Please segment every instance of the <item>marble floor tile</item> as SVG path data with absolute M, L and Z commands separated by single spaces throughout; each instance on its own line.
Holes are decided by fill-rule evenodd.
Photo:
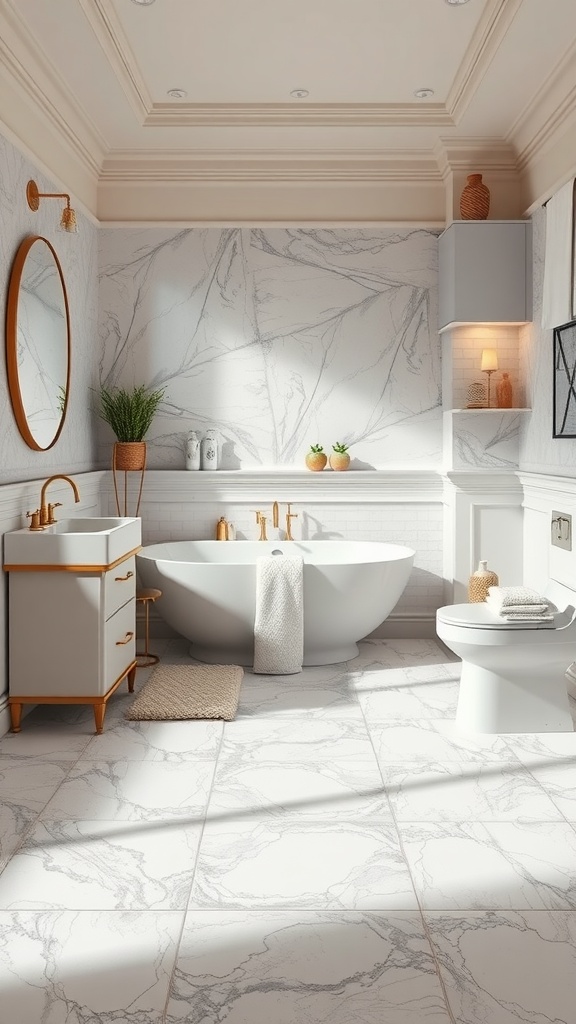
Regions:
M 541 763 L 527 769 L 535 780 L 543 787 L 550 799 L 567 820 L 576 822 L 576 764 L 569 758 L 553 763 Z
M 163 1024 L 167 994 L 183 917 L 182 913 L 91 912 L 47 911 L 43 912 L 0 912 L 0 969 L 1 1015 L 6 1024 L 135 1024 Z
M 287 911 L 246 912 L 190 911 L 186 918 L 167 1009 L 167 1024 L 356 1024 L 449 1024 L 449 1018 L 419 914 L 412 913 L 390 913 L 382 914 Z
M 421 906 L 429 910 L 490 909 L 576 910 L 576 834 L 567 822 L 521 823 L 504 822 L 435 824 L 431 823 L 400 824 L 400 834 Z
M 114 724 L 106 723 L 105 731 L 91 739 L 82 754 L 82 760 L 108 761 L 127 760 L 150 760 L 176 764 L 201 758 L 213 758 L 217 755 L 223 733 L 223 722 L 206 720 L 186 721 L 131 721 L 121 720 Z
M 351 691 L 345 666 L 307 667 L 303 672 L 293 676 L 273 676 L 255 675 L 246 671 L 241 689 L 237 718 L 257 716 L 266 717 L 325 718 L 336 717 L 361 720 L 362 716 L 355 694 Z
M 365 761 L 358 758 L 339 758 L 315 764 L 293 759 L 267 762 L 247 763 L 242 754 L 228 753 L 220 758 L 216 771 L 209 806 L 208 816 L 220 816 L 228 812 L 253 811 L 273 817 L 289 815 L 294 818 L 363 821 L 377 820 L 393 822 L 389 802 L 384 789 L 376 760 L 372 754 L 371 760 Z
M 443 719 L 422 719 L 417 721 L 405 720 L 377 723 L 369 722 L 369 731 L 379 763 L 383 766 L 400 761 L 404 763 L 433 763 L 456 762 L 463 764 L 501 763 L 518 765 L 519 761 L 501 736 L 490 734 L 463 734 L 456 727 L 454 722 Z
M 94 721 L 92 715 L 92 720 L 87 719 L 75 724 L 51 722 L 31 722 L 28 717 L 23 720 L 21 733 L 8 733 L 0 739 L 0 762 L 5 758 L 43 757 L 50 760 L 64 762 L 72 762 L 78 759 L 86 748 L 94 734 Z
M 407 866 L 402 856 L 396 830 L 390 826 L 339 822 L 298 822 L 288 818 L 271 820 L 253 816 L 252 818 L 212 822 L 209 817 L 202 838 L 190 900 L 190 908 L 257 908 L 380 909 L 414 910 L 417 906 Z
M 455 718 L 458 699 L 459 683 L 450 678 L 432 677 L 418 681 L 410 680 L 402 669 L 402 678 L 398 677 L 396 684 L 388 685 L 384 688 L 370 691 L 362 690 L 358 692 L 358 699 L 367 723 L 369 727 L 378 723 L 382 724 L 392 720 L 410 719 L 408 720 Z
M 0 759 L 0 870 L 4 867 L 7 861 L 19 845 L 28 828 L 49 801 L 65 778 L 70 766 L 70 762 L 50 762 L 41 757 L 12 758 L 6 757 Z
M 401 822 L 410 821 L 552 821 L 561 819 L 559 810 L 526 769 L 494 763 L 467 765 L 446 762 L 438 765 L 403 764 L 381 765 L 384 782 L 396 819 Z
M 0 910 L 182 910 L 187 906 L 202 827 L 177 823 L 101 821 L 54 822 L 47 821 L 33 825 L 23 843 L 0 876 Z
M 432 943 L 436 950 L 445 987 L 454 1018 L 460 1024 L 574 1024 L 576 1002 L 576 912 L 495 911 L 486 913 L 424 913 Z
M 203 817 L 206 808 L 214 770 L 213 761 L 199 760 L 183 764 L 169 764 L 152 761 L 126 761 L 110 762 L 78 761 L 71 769 L 68 777 L 45 809 L 42 820 L 82 820 L 167 821 L 185 819 L 193 823 Z
M 566 765 L 572 764 L 576 769 L 576 732 L 563 732 L 559 733 L 542 733 L 518 735 L 507 734 L 505 738 L 506 743 L 522 763 L 529 768 L 542 764 L 558 761 Z
M 328 760 L 357 758 L 369 760 L 374 758 L 373 747 L 364 721 L 361 717 L 349 719 L 345 717 L 309 719 L 305 716 L 299 719 L 283 718 L 247 718 L 225 723 L 220 758 L 226 758 L 233 753 L 241 754 L 245 762 L 256 764 L 275 760 L 320 763 Z

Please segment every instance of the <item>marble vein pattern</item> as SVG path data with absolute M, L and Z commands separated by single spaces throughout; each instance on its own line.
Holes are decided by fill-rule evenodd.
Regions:
M 167 389 L 149 439 L 151 468 L 184 467 L 184 439 L 189 429 L 215 428 L 220 432 L 221 468 L 301 465 L 311 442 L 343 440 L 352 446 L 356 469 L 440 465 L 442 440 L 440 350 L 437 325 L 437 232 L 420 229 L 120 229 L 100 231 L 101 379 L 109 385 L 132 383 L 146 365 L 147 383 Z
M 186 918 L 167 1011 L 167 1024 L 254 1024 L 261 1021 L 276 1024 L 347 1024 L 372 1021 L 390 1024 L 449 1024 L 448 1016 L 429 947 L 419 915 L 411 913 L 372 914 L 352 912 L 344 915 L 330 912 L 199 912 L 190 911 Z
M 10 1024 L 371 1024 L 574 1024 L 576 997 L 576 813 L 574 809 L 574 734 L 470 736 L 455 731 L 452 708 L 459 663 L 432 640 L 372 640 L 361 643 L 358 657 L 343 665 L 305 669 L 295 677 L 263 677 L 247 672 L 234 722 L 128 722 L 124 716 L 133 697 L 124 691 L 113 696 L 102 736 L 95 736 L 91 708 L 39 707 L 24 719 L 21 734 L 0 740 L 0 1022 Z M 163 662 L 185 663 L 187 644 L 173 640 L 162 649 Z M 150 670 L 137 673 L 138 690 Z
M 525 417 L 520 414 L 498 414 L 494 412 L 489 415 L 467 411 L 465 414 L 452 413 L 452 456 L 451 469 L 456 470 L 465 470 L 474 467 L 490 469 L 515 469 L 518 465 L 520 429 Z
M 10 1024 L 64 1024 L 151 1024 L 162 1024 L 169 983 L 182 921 L 182 914 L 46 911 L 41 913 L 21 912 L 0 912 L 0 990 L 2 994 L 2 1017 Z
M 573 1024 L 576 1001 L 576 914 L 569 912 L 548 913 L 543 911 L 464 913 L 460 911 L 444 914 L 425 913 L 432 945 L 436 950 L 452 1013 L 458 1024 Z

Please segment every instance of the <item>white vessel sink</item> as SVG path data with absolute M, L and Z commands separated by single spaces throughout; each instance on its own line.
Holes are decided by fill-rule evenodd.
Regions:
M 141 542 L 141 522 L 139 518 L 118 517 L 86 518 L 79 517 L 61 520 L 39 531 L 32 531 L 26 528 L 6 533 L 4 537 L 4 567 L 31 566 L 76 566 L 91 567 L 108 566 L 139 546 Z

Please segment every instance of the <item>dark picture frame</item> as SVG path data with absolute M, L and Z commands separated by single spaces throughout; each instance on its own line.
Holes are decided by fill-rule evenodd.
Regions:
M 576 438 L 576 321 L 572 321 L 561 326 L 554 328 L 553 337 L 553 438 Z

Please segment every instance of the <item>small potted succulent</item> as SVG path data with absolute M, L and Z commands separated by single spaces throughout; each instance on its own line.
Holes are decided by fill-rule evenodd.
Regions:
M 305 458 L 306 465 L 309 470 L 316 472 L 324 469 L 328 460 L 321 444 L 313 444 L 311 447 Z
M 333 446 L 333 450 L 329 458 L 329 463 L 332 470 L 337 471 L 343 471 L 348 469 L 350 464 L 350 456 L 348 452 L 348 446 L 337 441 Z

